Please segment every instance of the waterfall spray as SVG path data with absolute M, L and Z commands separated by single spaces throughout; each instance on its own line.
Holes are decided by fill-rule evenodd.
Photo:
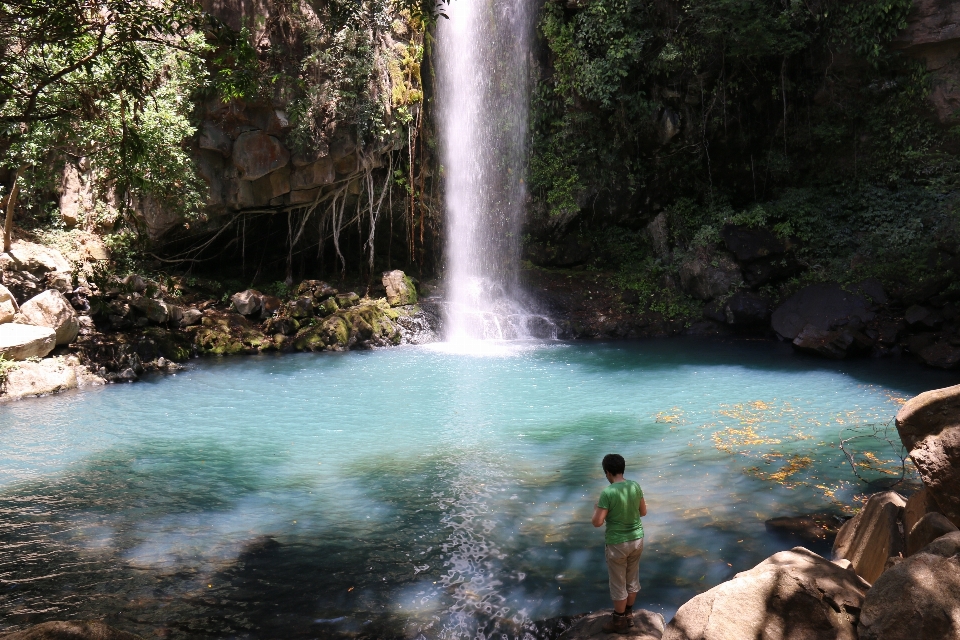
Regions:
M 442 20 L 438 33 L 438 95 L 445 190 L 445 246 L 447 302 L 444 321 L 444 338 L 450 342 L 489 339 L 510 339 L 555 336 L 552 323 L 542 316 L 531 314 L 523 303 L 518 281 L 520 234 L 526 193 L 525 186 L 526 147 L 530 90 L 530 61 L 535 4 L 529 0 L 455 0 L 447 6 L 449 20 Z

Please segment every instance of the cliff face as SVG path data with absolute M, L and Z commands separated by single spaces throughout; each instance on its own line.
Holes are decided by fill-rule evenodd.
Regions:
M 913 58 L 923 61 L 931 76 L 931 91 L 928 98 L 934 107 L 938 120 L 945 125 L 954 125 L 960 122 L 960 28 L 960 6 L 948 0 L 914 0 L 906 28 L 895 37 L 891 47 L 902 51 Z

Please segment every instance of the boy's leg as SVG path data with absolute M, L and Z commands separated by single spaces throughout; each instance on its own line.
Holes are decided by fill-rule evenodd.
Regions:
M 626 589 L 628 593 L 625 605 L 632 608 L 635 602 L 638 593 L 640 589 L 639 578 L 639 564 L 643 549 L 643 539 L 641 538 L 633 543 L 626 558 L 625 571 L 625 575 Z

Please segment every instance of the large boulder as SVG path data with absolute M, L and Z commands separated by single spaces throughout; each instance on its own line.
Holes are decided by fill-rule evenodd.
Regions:
M 746 639 L 781 640 L 821 640 L 854 639 L 860 610 L 869 585 L 852 571 L 843 568 L 802 547 L 777 553 L 750 570 L 739 573 L 733 578 L 695 597 L 680 607 L 675 617 L 666 628 L 662 640 L 742 640 Z
M 612 637 L 602 631 L 603 625 L 609 621 L 613 612 L 610 609 L 591 613 L 579 619 L 568 629 L 559 636 L 558 640 L 581 640 L 606 639 Z M 637 640 L 660 640 L 665 628 L 665 622 L 662 614 L 640 609 L 633 612 L 633 626 L 625 632 L 618 634 L 618 637 L 625 637 Z
M 238 168 L 241 179 L 245 181 L 253 181 L 287 165 L 290 159 L 289 152 L 276 137 L 266 134 L 261 131 L 248 131 L 239 135 L 233 145 L 232 156 L 234 165 Z
M 906 556 L 912 556 L 935 540 L 950 533 L 958 531 L 958 527 L 956 526 L 940 513 L 932 512 L 927 514 L 916 523 L 909 531 L 906 542 Z
M 230 299 L 237 312 L 244 316 L 249 316 L 260 313 L 262 309 L 262 294 L 258 291 L 249 289 L 234 294 Z
M 860 295 L 845 291 L 838 284 L 814 284 L 804 288 L 789 298 L 774 311 L 771 318 L 772 327 L 782 338 L 792 341 L 809 325 L 823 332 L 828 332 L 843 327 L 858 331 L 864 322 L 868 322 L 875 317 L 866 298 Z
M 740 291 L 730 297 L 724 308 L 726 322 L 737 327 L 755 327 L 766 324 L 770 316 L 770 299 L 749 291 Z
M 875 582 L 865 598 L 858 626 L 859 640 L 946 640 L 960 637 L 960 538 L 960 531 L 939 538 L 916 554 L 892 566 Z
M 68 300 L 60 291 L 50 289 L 30 299 L 21 306 L 21 312 L 28 324 L 39 326 L 48 327 L 54 330 L 56 334 L 56 344 L 60 345 L 72 343 L 77 337 L 79 330 L 79 324 L 76 312 Z
M 799 350 L 834 359 L 841 359 L 854 352 L 865 350 L 871 346 L 872 342 L 867 336 L 860 332 L 847 329 L 842 329 L 834 331 L 824 331 L 808 323 L 793 340 L 792 344 Z
M 167 322 L 170 318 L 170 307 L 162 301 L 145 296 L 134 296 L 129 304 L 141 313 L 150 321 L 157 324 L 162 324 Z
M 861 511 L 853 518 L 843 525 L 837 535 L 833 549 L 834 559 L 846 559 L 850 561 L 856 573 L 872 584 L 883 572 L 888 558 L 902 553 L 905 547 L 901 527 L 906 500 L 896 492 L 887 491 L 875 494 L 869 498 Z
M 0 355 L 7 360 L 24 360 L 28 358 L 43 357 L 49 354 L 56 345 L 56 333 L 52 328 L 15 323 L 0 324 Z
M 20 362 L 14 370 L 9 371 L 0 398 L 7 400 L 13 400 L 31 396 L 45 395 L 75 388 L 79 385 L 75 367 L 65 363 L 62 358 L 46 358 L 37 362 Z
M 736 257 L 742 268 L 744 280 L 749 286 L 758 286 L 776 280 L 788 277 L 798 271 L 800 266 L 795 257 L 795 243 L 781 239 L 768 229 L 731 225 L 725 225 L 720 232 L 726 246 Z
M 387 302 L 392 306 L 397 306 L 413 304 L 417 303 L 417 294 L 415 286 L 409 277 L 402 270 L 394 270 L 382 273 L 382 283 L 386 290 L 386 294 Z
M 709 301 L 728 293 L 730 289 L 740 283 L 742 279 L 741 271 L 732 257 L 723 253 L 710 257 L 700 254 L 692 256 L 682 263 L 679 272 L 683 288 L 691 295 L 701 300 Z
M 769 519 L 765 521 L 765 526 L 768 531 L 802 539 L 805 541 L 814 543 L 831 541 L 835 538 L 845 521 L 844 517 L 828 513 L 815 513 L 798 516 L 786 516 Z
M 930 492 L 940 511 L 955 525 L 960 526 L 960 385 L 921 393 L 905 403 L 896 416 L 896 425 L 902 442 L 908 450 L 924 484 Z
M 22 630 L 0 634 L 0 638 L 4 640 L 142 640 L 141 636 L 116 629 L 98 621 L 51 621 L 35 625 Z
M 20 311 L 19 305 L 11 292 L 4 286 L 0 284 L 0 324 L 10 322 L 14 319 L 15 314 Z

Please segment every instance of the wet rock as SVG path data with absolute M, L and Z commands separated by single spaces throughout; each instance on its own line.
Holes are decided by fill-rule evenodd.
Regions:
M 892 490 L 872 495 L 858 514 L 842 526 L 835 540 L 833 550 L 834 559 L 844 558 L 850 560 L 856 573 L 861 576 L 868 582 L 873 583 L 881 574 L 888 558 L 902 553 L 905 548 L 902 529 L 903 513 L 907 501 L 900 495 Z
M 4 640 L 142 640 L 141 636 L 119 630 L 98 621 L 52 621 L 31 626 L 23 630 L 0 634 L 0 638 Z
M 131 299 L 130 305 L 141 313 L 151 322 L 157 324 L 163 324 L 167 322 L 169 318 L 169 311 L 167 305 L 162 301 L 144 296 L 136 296 Z
M 858 626 L 859 640 L 936 640 L 959 637 L 960 633 L 960 556 L 960 531 L 939 538 L 916 554 L 892 566 L 880 576 L 869 591 L 864 601 Z
M 841 527 L 847 521 L 844 517 L 827 513 L 816 513 L 791 517 L 780 517 L 766 520 L 765 524 L 767 531 L 793 536 L 808 542 L 821 542 L 832 541 L 837 535 Z
M 763 296 L 747 291 L 741 291 L 730 297 L 725 306 L 724 311 L 725 321 L 729 324 L 739 327 L 749 328 L 766 324 L 770 316 L 770 300 Z
M 272 318 L 268 320 L 265 326 L 265 330 L 267 334 L 280 334 L 286 336 L 295 335 L 300 328 L 300 323 L 292 317 L 284 317 L 280 318 Z
M 680 277 L 683 288 L 691 295 L 701 300 L 708 301 L 726 294 L 733 287 L 742 281 L 742 275 L 738 266 L 729 255 L 721 253 L 711 258 L 704 255 L 695 255 L 687 259 L 680 267 Z
M 7 378 L 0 397 L 5 400 L 13 400 L 31 396 L 45 395 L 75 388 L 79 385 L 74 367 L 66 364 L 62 358 L 46 358 L 38 362 L 21 362 L 13 370 L 8 372 Z
M 260 313 L 262 308 L 262 294 L 258 291 L 249 289 L 234 294 L 230 299 L 237 312 L 244 316 L 248 316 Z
M 772 328 L 783 338 L 792 341 L 809 325 L 823 332 L 828 332 L 856 321 L 861 325 L 874 319 L 875 315 L 869 308 L 869 304 L 863 296 L 845 291 L 836 284 L 816 284 L 807 286 L 789 298 L 773 312 L 771 319 Z
M 926 392 L 911 399 L 901 408 L 896 417 L 896 425 L 902 442 L 908 450 L 925 486 L 929 491 L 941 512 L 955 525 L 960 526 L 960 385 Z
M 641 609 L 634 611 L 633 618 L 634 626 L 627 631 L 613 636 L 602 632 L 602 628 L 610 619 L 612 615 L 612 610 L 604 610 L 587 614 L 579 619 L 568 629 L 559 636 L 558 640 L 590 640 L 617 637 L 633 638 L 639 640 L 661 640 L 665 627 L 665 621 L 661 614 Z
M 18 304 L 12 293 L 4 286 L 0 284 L 0 324 L 10 322 L 14 319 L 14 315 L 19 313 L 20 309 Z
M 872 341 L 862 333 L 845 329 L 834 331 L 824 331 L 812 325 L 806 325 L 792 342 L 797 349 L 833 359 L 843 359 L 853 352 L 866 350 L 872 345 Z
M 912 556 L 938 538 L 953 532 L 958 531 L 958 527 L 940 513 L 932 512 L 927 514 L 914 525 L 907 536 L 906 547 L 906 556 Z
M 909 532 L 923 516 L 931 512 L 937 512 L 938 508 L 932 495 L 926 487 L 922 487 L 919 491 L 916 492 L 908 498 L 905 506 L 903 519 L 904 523 L 904 531 Z
M 409 277 L 402 270 L 394 270 L 382 273 L 382 283 L 386 290 L 386 298 L 388 303 L 392 306 L 401 306 L 417 303 L 417 294 L 415 286 Z
M 943 369 L 955 369 L 960 363 L 960 347 L 954 345 L 947 341 L 939 341 L 921 348 L 915 352 L 924 364 L 933 367 Z
M 254 181 L 288 164 L 290 158 L 290 154 L 277 138 L 259 131 L 248 131 L 239 135 L 234 143 L 232 152 L 233 164 L 238 168 L 240 177 L 243 181 Z
M 75 340 L 79 331 L 79 325 L 76 312 L 65 296 L 60 291 L 50 289 L 30 299 L 20 307 L 27 324 L 52 328 L 56 334 L 56 345 L 69 344 Z
M 399 331 L 401 343 L 418 345 L 431 343 L 439 340 L 441 323 L 439 315 L 422 306 L 414 313 L 410 315 L 400 314 L 395 321 Z
M 316 308 L 317 315 L 326 316 L 336 312 L 339 308 L 335 297 L 328 297 L 318 304 Z
M 739 573 L 733 578 L 695 597 L 681 606 L 663 634 L 663 640 L 740 640 L 758 638 L 765 640 L 789 640 L 800 638 L 807 640 L 835 640 L 839 638 L 856 639 L 856 626 L 864 597 L 869 587 L 857 574 L 841 567 L 802 547 L 797 547 L 791 550 L 777 553 L 750 570 Z

